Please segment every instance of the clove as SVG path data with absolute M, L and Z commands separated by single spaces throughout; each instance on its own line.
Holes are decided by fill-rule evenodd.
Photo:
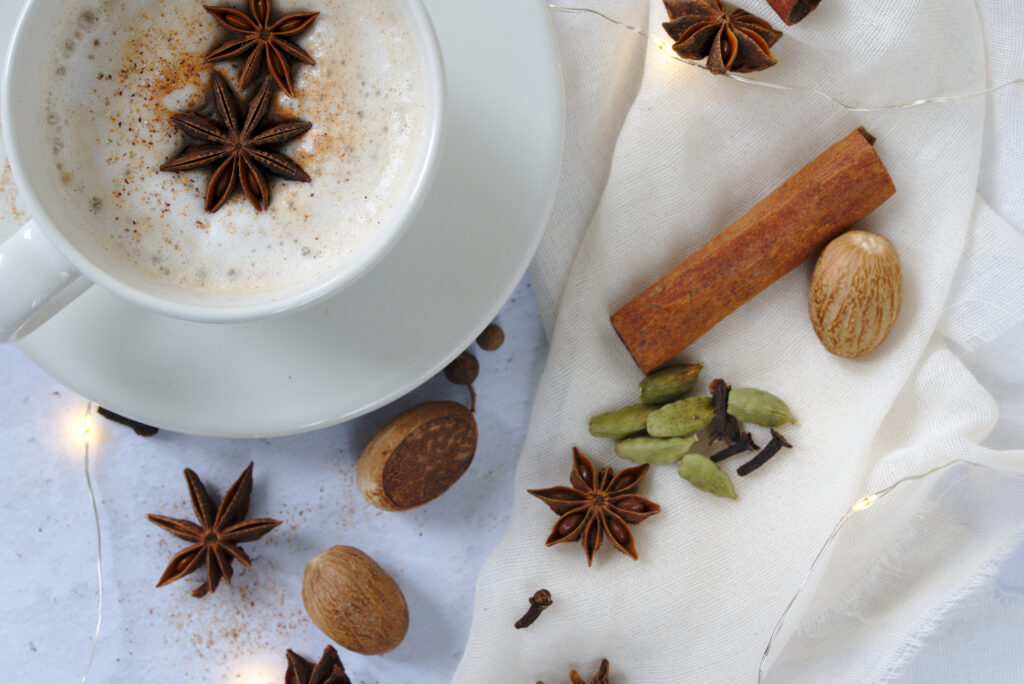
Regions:
M 717 463 L 722 461 L 730 457 L 748 451 L 752 451 L 760 448 L 753 440 L 751 433 L 745 431 L 741 436 L 739 440 L 728 446 L 710 457 L 711 461 Z
M 715 415 L 708 443 L 712 445 L 721 440 L 732 445 L 741 439 L 738 420 L 728 412 L 728 404 L 731 387 L 721 379 L 715 379 L 709 386 L 714 406 Z
M 102 416 L 113 422 L 129 427 L 139 436 L 144 437 L 152 437 L 158 433 L 159 429 L 120 415 L 102 407 L 98 407 L 97 412 Z
M 515 629 L 520 629 L 528 627 L 532 625 L 546 608 L 553 604 L 551 593 L 545 589 L 540 589 L 529 598 L 530 606 L 526 613 L 515 624 Z
M 792 445 L 779 433 L 774 428 L 771 431 L 772 438 L 768 445 L 763 449 L 751 460 L 738 468 L 737 473 L 740 476 L 745 476 L 764 465 L 784 447 L 791 448 Z

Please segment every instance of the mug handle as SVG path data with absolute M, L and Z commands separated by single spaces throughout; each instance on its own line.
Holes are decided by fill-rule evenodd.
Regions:
M 30 221 L 17 233 L 0 246 L 0 343 L 16 342 L 34 330 L 88 289 L 91 284 L 69 261 L 63 257 L 43 234 L 34 221 Z

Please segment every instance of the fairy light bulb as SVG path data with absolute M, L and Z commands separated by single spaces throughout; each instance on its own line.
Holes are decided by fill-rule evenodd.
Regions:
M 877 494 L 871 494 L 857 501 L 851 508 L 851 512 L 860 512 L 865 510 L 872 506 L 879 498 Z
M 268 654 L 258 654 L 254 656 L 247 656 L 244 660 L 232 665 L 229 669 L 232 673 L 229 681 L 233 684 L 270 684 L 280 679 L 280 667 L 279 658 Z M 276 673 L 276 675 L 268 675 L 267 672 Z
M 673 56 L 672 46 L 669 42 L 663 39 L 658 38 L 653 40 L 656 47 L 662 51 Z

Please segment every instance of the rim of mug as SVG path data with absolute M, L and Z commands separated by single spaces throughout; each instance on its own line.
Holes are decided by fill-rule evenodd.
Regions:
M 304 309 L 340 292 L 370 271 L 393 249 L 419 212 L 434 180 L 440 161 L 447 121 L 447 83 L 444 63 L 438 37 L 423 0 L 393 0 L 407 10 L 403 14 L 411 34 L 415 34 L 427 103 L 420 144 L 425 146 L 421 162 L 411 169 L 405 187 L 386 223 L 382 224 L 370 242 L 359 250 L 357 263 L 343 265 L 339 271 L 314 287 L 302 289 L 300 284 L 262 293 L 232 295 L 215 304 L 193 304 L 167 298 L 138 288 L 97 265 L 71 242 L 52 218 L 45 203 L 23 171 L 18 140 L 10 124 L 18 101 L 13 90 L 16 65 L 14 58 L 28 37 L 24 28 L 44 0 L 27 0 L 18 16 L 6 56 L 0 86 L 0 114 L 3 124 L 3 140 L 19 195 L 27 207 L 31 218 L 53 245 L 86 279 L 137 306 L 161 315 L 203 323 L 239 323 L 258 320 Z M 253 303 L 240 303 L 229 301 L 234 298 L 263 300 Z M 277 296 L 290 289 L 298 289 L 293 295 Z

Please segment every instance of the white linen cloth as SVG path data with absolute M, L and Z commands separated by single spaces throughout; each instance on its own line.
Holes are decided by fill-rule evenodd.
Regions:
M 811 577 L 772 651 L 767 682 L 876 682 L 896 680 L 937 625 L 968 597 L 990 590 L 993 570 L 1024 533 L 1024 450 L 998 451 L 980 445 L 997 421 L 996 404 L 954 353 L 981 349 L 1024 321 L 1024 85 L 970 100 L 889 111 L 852 113 L 814 94 L 774 90 L 738 83 L 680 63 L 635 34 L 592 15 L 556 13 L 554 19 L 565 71 L 568 116 L 565 162 L 556 204 L 531 275 L 552 344 L 515 482 L 516 496 L 508 534 L 486 563 L 478 582 L 473 628 L 456 683 L 562 682 L 572 667 L 589 679 L 603 656 L 611 660 L 613 682 L 757 682 L 761 656 L 777 621 L 837 521 L 863 495 L 959 458 L 990 467 L 956 466 L 902 490 L 846 525 Z M 578 544 L 543 546 L 556 516 L 525 490 L 567 483 L 575 444 L 598 466 L 625 467 L 608 442 L 588 436 L 588 416 L 635 402 L 638 372 L 607 317 L 835 142 L 862 124 L 878 138 L 876 148 L 893 177 L 898 193 L 858 227 L 886 235 L 901 253 L 905 284 L 903 309 L 891 337 L 868 357 L 853 362 L 829 355 L 816 339 L 807 316 L 809 261 L 734 313 L 680 356 L 705 365 L 702 387 L 714 377 L 773 392 L 787 400 L 800 422 L 781 430 L 795 446 L 749 478 L 735 478 L 739 502 L 713 498 L 680 481 L 673 466 L 653 466 L 639 493 L 660 503 L 663 512 L 632 528 L 641 559 L 636 563 L 604 543 L 590 568 Z M 753 78 L 822 90 L 849 103 L 879 105 L 972 92 L 1024 75 L 1024 6 L 1012 0 L 827 0 L 802 23 L 785 28 L 764 0 L 736 2 L 786 32 L 773 51 L 780 64 Z M 561 5 L 593 8 L 664 38 L 661 0 L 562 0 Z M 556 602 L 533 627 L 518 632 L 511 627 L 531 593 L 543 585 Z M 1024 674 L 1018 658 L 1007 658 L 993 681 L 1020 681 Z

